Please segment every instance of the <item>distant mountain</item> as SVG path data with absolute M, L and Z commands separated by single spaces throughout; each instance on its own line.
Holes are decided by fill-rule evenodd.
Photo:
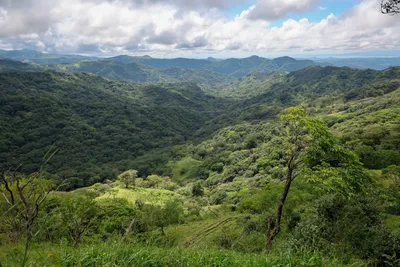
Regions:
M 169 68 L 173 67 L 186 68 L 191 68 L 196 69 L 201 68 L 205 69 L 211 66 L 213 62 L 203 59 L 191 59 L 185 58 L 163 59 L 152 58 L 142 57 L 131 57 L 133 63 L 134 62 L 139 63 L 145 65 L 146 65 L 157 68 Z
M 0 58 L 6 59 L 10 59 L 33 63 L 38 64 L 53 64 L 72 63 L 79 62 L 85 60 L 96 60 L 96 57 L 88 57 L 77 55 L 69 55 L 51 54 L 43 53 L 32 50 L 23 49 L 21 50 L 11 50 L 13 51 L 0 50 Z
M 383 70 L 390 67 L 395 66 L 400 66 L 400 57 L 381 57 L 379 58 L 332 58 L 316 59 L 316 61 L 329 63 L 333 65 L 341 67 L 345 66 L 353 68 L 365 69 L 368 68 L 379 70 Z
M 262 72 L 253 71 L 245 76 L 234 80 L 228 83 L 222 84 L 216 87 L 208 88 L 206 89 L 209 94 L 220 97 L 226 97 L 240 100 L 247 99 L 261 95 L 267 91 L 269 91 L 272 85 L 281 81 L 286 76 L 287 72 L 278 71 L 266 73 Z
M 226 80 L 228 76 L 235 78 L 242 77 L 254 71 L 262 72 L 285 71 L 292 72 L 306 67 L 320 65 L 326 67 L 327 63 L 319 63 L 309 60 L 298 60 L 288 57 L 284 57 L 273 59 L 269 59 L 256 56 L 241 59 L 233 58 L 222 60 L 218 60 L 214 58 L 202 59 L 191 59 L 185 58 L 163 59 L 153 58 L 147 55 L 138 57 L 124 55 L 103 59 L 74 55 L 47 54 L 31 50 L 16 50 L 10 51 L 0 50 L 0 58 L 16 60 L 28 63 L 46 65 L 73 64 L 69 66 L 65 66 L 49 67 L 52 68 L 76 72 L 84 71 L 96 74 L 115 80 L 131 80 L 141 82 L 150 82 L 169 81 L 169 77 L 163 77 L 162 73 L 157 73 L 153 70 L 145 66 L 157 69 L 165 69 L 174 68 L 168 73 L 172 73 L 177 72 L 177 68 L 184 69 L 203 70 L 202 75 L 218 77 L 213 73 L 217 73 L 225 75 L 222 80 Z M 198 82 L 200 79 L 202 84 L 214 84 L 214 80 L 211 83 L 203 78 L 199 79 L 187 78 L 189 71 L 181 72 L 176 80 L 188 80 Z M 112 64 L 112 62 L 124 64 L 128 66 Z M 190 76 L 198 76 L 191 73 Z
M 222 85 L 205 89 L 209 95 L 239 100 L 243 100 L 243 103 L 238 108 L 248 108 L 257 106 L 257 109 L 261 106 L 267 110 L 272 106 L 301 105 L 320 97 L 326 97 L 333 98 L 341 95 L 347 101 L 385 94 L 399 88 L 400 86 L 400 67 L 394 67 L 381 71 L 369 69 L 354 69 L 346 67 L 327 67 L 313 66 L 289 73 L 280 71 L 267 73 L 257 72 L 252 72 L 245 76 Z M 235 116 L 231 116 L 226 120 L 235 118 Z M 257 114 L 254 110 L 249 113 Z
M 0 72 L 33 72 L 42 71 L 46 69 L 42 67 L 24 63 L 19 61 L 12 60 L 6 59 L 0 59 Z
M 381 71 L 369 69 L 363 70 L 344 67 L 327 67 L 313 66 L 290 73 L 285 76 L 280 78 L 278 82 L 269 83 L 271 86 L 265 86 L 263 94 L 253 98 L 246 103 L 247 106 L 251 103 L 259 103 L 274 104 L 279 103 L 285 105 L 290 104 L 295 106 L 322 96 L 334 97 L 342 94 L 347 99 L 358 99 L 369 96 L 365 92 L 377 95 L 388 93 L 400 87 L 400 67 L 394 67 Z
M 281 57 L 273 59 L 272 62 L 277 66 L 277 70 L 284 71 L 292 72 L 295 71 L 308 67 L 313 66 L 325 66 L 330 65 L 323 62 L 319 63 L 309 60 L 297 60 L 293 58 L 285 56 L 286 57 Z
M 98 61 L 85 61 L 77 63 L 69 64 L 62 64 L 53 66 L 53 70 L 54 69 L 58 71 L 77 72 L 86 72 L 94 74 L 113 80 L 128 80 L 138 82 L 150 83 L 171 82 L 176 82 L 177 80 L 169 77 L 156 69 L 146 66 L 141 65 L 134 63 L 130 63 L 126 64 L 116 61 L 108 61 L 100 60 Z
M 192 82 L 201 85 L 208 86 L 212 86 L 232 80 L 232 78 L 230 77 L 206 70 L 198 69 L 187 69 L 174 67 L 163 69 L 159 69 L 144 65 L 138 64 L 134 62 L 128 62 L 126 56 L 119 56 L 116 61 L 105 60 L 93 61 L 87 61 L 71 64 L 63 64 L 51 66 L 54 70 L 70 72 L 86 72 L 91 73 L 113 80 L 125 80 L 144 83 L 178 82 Z
M 191 69 L 185 68 L 171 67 L 173 68 L 161 69 L 159 71 L 170 78 L 178 81 L 187 82 L 191 82 L 208 87 L 212 87 L 232 81 L 234 79 L 233 77 L 214 72 L 206 70 L 200 69 Z
M 125 64 L 134 62 L 160 69 L 171 68 L 185 68 L 206 70 L 237 78 L 242 77 L 253 71 L 264 72 L 268 72 L 280 70 L 289 72 L 298 70 L 306 67 L 319 65 L 326 66 L 326 63 L 317 63 L 310 60 L 298 60 L 288 57 L 277 58 L 272 60 L 256 56 L 252 56 L 247 58 L 239 59 L 234 58 L 222 60 L 208 59 L 188 59 L 184 58 L 166 59 L 160 59 L 145 57 L 132 57 L 124 55 L 106 59 L 112 61 L 117 61 Z

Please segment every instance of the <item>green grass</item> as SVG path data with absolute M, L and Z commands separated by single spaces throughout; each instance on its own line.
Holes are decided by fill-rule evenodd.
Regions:
M 88 245 L 75 249 L 70 246 L 49 244 L 34 244 L 29 256 L 27 265 L 32 267 L 41 266 L 134 266 L 144 266 L 148 267 L 155 266 L 169 266 L 173 267 L 186 266 L 194 267 L 215 266 L 226 267 L 241 266 L 324 266 L 328 267 L 332 266 L 366 266 L 360 262 L 344 265 L 335 259 L 326 258 L 319 254 L 315 253 L 304 253 L 300 255 L 280 254 L 272 254 L 268 256 L 261 254 L 245 254 L 222 250 L 216 251 L 193 249 L 164 249 L 134 244 L 125 244 L 121 245 L 118 242 L 114 243 L 103 243 L 92 245 Z M 6 246 L 0 247 L 0 266 L 16 266 L 20 261 L 22 253 L 22 246 Z
M 170 200 L 177 199 L 181 198 L 182 196 L 174 192 L 167 190 L 161 189 L 145 188 L 141 188 L 137 187 L 134 189 L 115 188 L 111 191 L 106 193 L 97 198 L 99 200 L 110 198 L 118 198 L 125 199 L 131 203 L 134 204 L 137 200 L 141 200 L 143 203 L 157 205 L 162 205 Z
M 388 214 L 386 218 L 385 222 L 388 227 L 394 231 L 399 231 L 400 234 L 400 215 L 390 215 Z

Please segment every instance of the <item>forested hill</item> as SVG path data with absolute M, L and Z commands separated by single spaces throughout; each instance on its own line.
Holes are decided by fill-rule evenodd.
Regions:
M 224 86 L 220 88 L 215 88 L 209 92 L 214 95 L 242 99 L 253 99 L 249 102 L 270 102 L 274 100 L 284 103 L 301 103 L 302 101 L 324 95 L 335 95 L 346 94 L 347 98 L 360 97 L 363 95 L 371 95 L 373 90 L 376 94 L 381 94 L 386 91 L 395 89 L 397 83 L 400 79 L 400 67 L 392 67 L 382 71 L 367 69 L 353 69 L 345 67 L 326 67 L 314 66 L 306 68 L 287 74 L 280 72 L 267 73 L 253 72 L 232 82 L 228 86 Z
M 22 61 L 37 64 L 53 64 L 70 63 L 77 62 L 85 60 L 95 60 L 98 58 L 92 57 L 88 57 L 77 55 L 67 55 L 55 54 L 43 53 L 33 50 L 25 49 L 20 50 L 14 50 L 8 51 L 4 50 L 0 50 L 0 58 L 7 59 Z
M 163 69 L 157 69 L 153 67 L 132 62 L 126 64 L 118 61 L 97 60 L 99 61 L 85 61 L 77 63 L 69 64 L 48 65 L 48 67 L 56 71 L 73 72 L 86 72 L 91 73 L 113 80 L 124 80 L 145 83 L 176 82 L 192 82 L 203 86 L 210 87 L 227 82 L 234 78 L 207 70 L 189 69 L 174 67 Z
M 78 184 L 84 185 L 115 176 L 114 167 L 117 161 L 119 168 L 125 168 L 124 163 L 152 149 L 182 143 L 195 134 L 209 118 L 213 117 L 225 103 L 204 94 L 197 85 L 188 83 L 174 84 L 144 85 L 122 82 L 113 82 L 97 76 L 88 74 L 72 74 L 49 72 L 39 73 L 0 73 L 0 87 L 1 93 L 0 102 L 0 161 L 2 166 L 23 163 L 21 171 L 29 173 L 37 170 L 44 154 L 53 143 L 60 149 L 57 157 L 50 164 L 50 169 L 62 176 L 80 178 Z
M 399 88 L 400 68 L 391 68 L 383 71 L 359 70 L 344 68 L 315 66 L 287 74 L 279 72 L 271 74 L 252 73 L 237 81 L 240 87 L 228 86 L 218 98 L 205 93 L 202 88 L 192 83 L 164 83 L 151 85 L 112 81 L 91 74 L 79 73 L 73 74 L 52 72 L 0 73 L 1 96 L 0 101 L 1 128 L 0 141 L 0 161 L 2 165 L 23 165 L 21 171 L 29 173 L 37 170 L 47 149 L 53 144 L 60 148 L 58 155 L 49 165 L 49 169 L 61 176 L 77 179 L 75 185 L 80 186 L 115 177 L 119 171 L 131 168 L 139 168 L 136 159 L 152 150 L 180 144 L 199 138 L 207 138 L 215 130 L 247 121 L 251 123 L 268 120 L 275 120 L 278 113 L 286 107 L 301 105 L 326 118 L 330 125 L 334 125 L 343 132 L 347 130 L 335 124 L 354 117 L 334 117 L 326 115 L 338 112 L 335 108 L 323 109 L 328 105 L 347 106 L 351 110 L 353 101 L 372 98 L 380 104 L 386 96 Z M 144 164 L 146 171 L 151 172 L 158 163 L 165 164 L 169 159 L 165 157 L 153 158 L 151 154 Z M 384 126 L 386 130 L 377 132 L 384 134 L 382 138 L 397 140 L 391 126 Z M 394 151 L 396 146 L 380 147 L 378 143 L 360 142 L 374 150 L 385 149 Z M 396 114 L 393 105 L 385 104 L 375 106 L 373 111 L 392 110 L 384 112 Z M 362 112 L 368 106 L 362 106 L 358 112 Z M 216 86 L 213 90 L 221 90 Z M 361 136 L 361 140 L 367 139 Z
M 170 261 L 170 255 L 175 255 L 183 265 L 194 265 L 203 256 L 181 253 L 208 249 L 207 264 L 214 264 L 217 257 L 223 266 L 254 265 L 243 257 L 260 254 L 258 266 L 265 266 L 265 248 L 270 236 L 270 228 L 282 227 L 269 255 L 271 266 L 282 265 L 282 258 L 288 258 L 287 266 L 397 266 L 400 250 L 400 237 L 398 231 L 400 224 L 400 67 L 379 71 L 313 66 L 289 73 L 280 71 L 267 73 L 256 71 L 228 83 L 207 87 L 188 82 L 138 83 L 111 80 L 85 72 L 72 73 L 47 70 L 35 73 L 23 63 L 7 62 L 5 72 L 0 73 L 0 170 L 10 170 L 2 173 L 0 194 L 4 198 L 0 202 L 0 262 L 12 267 L 19 262 L 30 233 L 35 233 L 27 262 L 42 266 L 50 261 L 57 265 L 105 265 L 114 264 L 149 266 L 176 265 L 176 258 Z M 175 68 L 158 69 L 133 63 L 106 62 L 111 65 L 109 74 L 129 75 L 119 65 L 131 65 L 147 73 L 152 72 L 181 80 L 190 80 L 193 75 L 210 83 L 203 70 Z M 21 232 L 29 223 L 30 207 L 40 207 L 37 220 L 24 236 Z M 61 183 L 60 191 L 50 193 L 41 207 L 38 203 L 48 188 Z M 131 256 L 139 247 L 145 251 L 140 255 Z M 236 254 L 240 261 L 226 261 Z M 22 200 L 14 205 L 13 195 Z M 220 250 L 230 254 L 221 258 Z M 15 218 L 16 225 L 8 223 Z
M 0 59 L 0 72 L 36 72 L 43 71 L 46 69 L 43 67 L 29 64 L 18 61 L 7 59 Z
M 245 75 L 253 71 L 267 72 L 276 71 L 295 71 L 306 67 L 319 65 L 326 66 L 326 63 L 317 63 L 310 60 L 298 60 L 288 57 L 284 57 L 273 59 L 269 59 L 256 56 L 252 56 L 247 58 L 238 59 L 234 58 L 222 60 L 187 59 L 186 58 L 162 59 L 152 58 L 148 56 L 141 57 L 119 56 L 112 58 L 108 58 L 107 60 L 120 62 L 126 64 L 133 62 L 161 69 L 174 67 L 207 70 L 226 75 L 237 78 Z

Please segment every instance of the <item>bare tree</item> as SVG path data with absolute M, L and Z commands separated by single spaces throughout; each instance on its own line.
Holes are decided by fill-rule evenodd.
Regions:
M 400 13 L 400 0 L 382 0 L 381 3 L 381 13 L 386 14 L 396 14 Z
M 26 239 L 24 256 L 22 266 L 26 264 L 28 250 L 31 242 L 35 234 L 33 231 L 33 227 L 35 222 L 38 217 L 40 208 L 43 203 L 51 192 L 56 189 L 51 181 L 48 181 L 40 178 L 44 167 L 50 159 L 54 156 L 57 151 L 56 150 L 51 153 L 52 147 L 47 153 L 43 159 L 43 163 L 39 172 L 28 176 L 16 173 L 19 168 L 6 170 L 1 172 L 0 183 L 0 193 L 5 201 L 6 209 L 3 215 L 3 219 L 9 226 L 12 238 L 17 238 L 22 230 Z

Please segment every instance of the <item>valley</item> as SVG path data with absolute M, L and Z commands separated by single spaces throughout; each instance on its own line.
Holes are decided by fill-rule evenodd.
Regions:
M 147 56 L 139 57 L 83 58 L 79 56 L 45 56 L 24 51 L 19 55 L 15 52 L 0 61 L 0 167 L 2 171 L 1 190 L 0 262 L 2 266 L 12 266 L 23 258 L 27 266 L 266 266 L 397 266 L 400 244 L 398 227 L 400 219 L 400 66 L 379 70 L 333 66 L 329 63 L 285 57 L 270 59 L 254 56 L 242 59 L 158 59 Z M 282 218 L 275 214 L 288 182 L 290 191 L 285 197 Z M 28 208 L 43 197 L 39 211 L 34 218 Z M 270 249 L 266 244 L 272 235 L 271 230 L 279 232 Z M 29 240 L 29 254 L 24 256 L 24 240 Z M 25 218 L 33 218 L 31 225 Z

